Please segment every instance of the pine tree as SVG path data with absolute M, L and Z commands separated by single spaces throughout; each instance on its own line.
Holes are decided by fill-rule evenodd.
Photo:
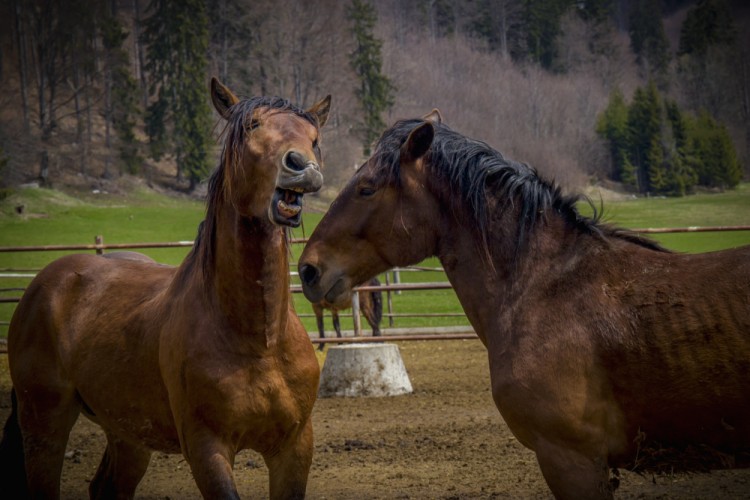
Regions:
M 689 147 L 692 155 L 695 159 L 695 167 L 699 184 L 711 187 L 731 188 L 736 186 L 742 178 L 742 168 L 737 157 L 736 151 L 726 127 L 718 123 L 706 112 L 702 112 L 689 126 Z
M 694 54 L 699 55 L 705 55 L 709 47 L 713 45 L 732 45 L 736 39 L 737 33 L 729 6 L 725 0 L 700 0 L 697 5 L 689 10 L 681 28 L 680 35 L 678 55 Z
M 668 166 L 665 162 L 663 147 L 659 134 L 651 137 L 651 142 L 646 157 L 646 168 L 648 177 L 649 191 L 655 194 L 663 194 L 667 192 L 670 184 L 667 170 Z
M 612 166 L 612 178 L 636 188 L 635 178 L 632 177 L 632 172 L 625 173 L 626 167 L 632 171 L 632 165 L 628 159 L 628 132 L 627 128 L 628 116 L 628 108 L 621 91 L 616 89 L 611 92 L 607 107 L 602 114 L 598 117 L 596 131 L 600 137 L 608 141 Z
M 698 179 L 689 156 L 688 139 L 688 124 L 676 102 L 667 100 L 665 106 L 669 133 L 666 142 L 667 146 L 666 153 L 670 167 L 670 174 L 671 194 L 682 196 L 692 190 Z
M 108 103 L 110 108 L 106 113 L 107 117 L 111 119 L 117 137 L 119 156 L 126 172 L 133 174 L 138 174 L 141 165 L 140 146 L 134 132 L 137 117 L 139 113 L 138 104 L 138 89 L 137 84 L 130 71 L 128 54 L 122 45 L 128 35 L 119 21 L 115 17 L 111 16 L 105 18 L 101 23 L 102 40 L 106 53 L 106 72 L 112 94 Z
M 238 0 L 206 0 L 209 23 L 211 69 L 217 74 L 220 81 L 231 87 L 239 85 L 241 80 L 242 86 L 249 88 L 252 84 L 246 62 L 252 48 L 252 26 L 250 20 L 253 15 L 248 13 L 248 6 Z
M 391 82 L 382 72 L 381 41 L 374 36 L 374 28 L 377 21 L 377 15 L 373 6 L 364 0 L 352 0 L 347 10 L 348 17 L 352 22 L 352 31 L 355 41 L 355 47 L 350 56 L 350 64 L 359 80 L 359 86 L 355 92 L 362 108 L 363 116 L 361 127 L 361 133 L 364 155 L 369 157 L 371 145 L 385 127 L 385 123 L 381 115 L 394 104 L 394 94 L 395 88 Z
M 566 0 L 525 0 L 525 27 L 528 55 L 529 59 L 538 63 L 547 70 L 553 70 L 557 69 L 558 50 L 557 39 L 560 33 L 560 22 L 563 14 L 573 2 Z
M 660 168 L 661 164 L 651 167 L 651 161 L 658 156 L 652 150 L 656 144 L 660 144 L 660 139 L 662 127 L 662 107 L 658 91 L 654 83 L 650 82 L 646 88 L 639 88 L 635 91 L 632 103 L 628 111 L 628 141 L 629 157 L 636 170 L 639 191 L 645 193 L 651 191 L 650 179 L 659 177 L 653 170 Z
M 631 10 L 629 20 L 629 31 L 631 47 L 636 56 L 636 61 L 649 79 L 656 79 L 663 83 L 666 78 L 670 56 L 669 51 L 669 45 L 662 20 L 660 3 L 656 0 L 636 0 Z
M 743 50 L 738 42 L 737 29 L 730 9 L 725 0 L 700 0 L 696 6 L 689 10 L 681 28 L 678 55 L 678 72 L 680 87 L 686 101 L 692 110 L 696 111 L 707 109 L 713 116 L 731 120 L 737 108 L 737 103 L 742 101 L 744 82 L 738 63 L 743 60 Z M 743 110 L 749 109 L 745 106 Z
M 192 190 L 209 171 L 208 152 L 210 145 L 210 111 L 206 97 L 207 56 L 208 42 L 208 21 L 205 2 L 201 0 L 152 0 L 149 9 L 151 15 L 144 23 L 144 38 L 148 49 L 146 66 L 151 76 L 151 94 L 157 97 L 147 110 L 146 125 L 155 158 L 164 153 L 171 152 L 175 154 L 179 179 L 186 175 Z
M 442 37 L 451 35 L 455 31 L 458 6 L 453 2 L 449 0 L 419 0 L 417 5 L 420 13 L 424 19 L 424 23 L 433 37 Z

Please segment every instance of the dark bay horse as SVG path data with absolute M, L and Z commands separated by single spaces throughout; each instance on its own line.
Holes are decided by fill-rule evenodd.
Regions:
M 380 336 L 380 323 L 382 319 L 382 292 L 378 290 L 358 292 L 359 303 L 360 309 L 373 331 L 373 336 Z M 316 318 L 320 338 L 325 338 L 324 317 L 324 310 L 328 309 L 331 311 L 334 328 L 338 338 L 342 337 L 338 313 L 342 310 L 348 309 L 352 307 L 352 296 L 350 296 L 348 301 L 344 301 L 335 305 L 324 300 L 311 304 Z M 369 286 L 380 286 L 380 281 L 376 278 L 372 278 L 365 284 Z M 324 350 L 324 343 L 319 343 L 319 350 Z
M 563 195 L 558 187 L 540 178 L 531 167 L 508 160 L 487 145 L 465 137 L 444 125 L 436 111 L 422 119 L 399 121 L 382 135 L 371 158 L 357 171 L 313 233 L 298 263 L 306 297 L 314 302 L 324 299 L 334 304 L 351 293 L 351 286 L 393 267 L 413 264 L 435 254 L 441 261 L 467 315 L 488 351 L 493 398 L 503 418 L 522 444 L 534 451 L 547 484 L 556 497 L 569 499 L 610 498 L 617 483 L 616 467 L 650 470 L 669 459 L 678 469 L 746 466 L 750 447 L 750 246 L 699 255 L 676 254 L 634 234 L 581 215 L 574 206 L 578 198 Z
M 1 478 L 2 489 L 12 497 L 58 498 L 60 477 L 69 432 L 81 412 L 102 427 L 108 440 L 104 455 L 89 489 L 92 498 L 132 498 L 154 450 L 183 454 L 204 498 L 238 498 L 232 469 L 236 452 L 249 448 L 260 451 L 268 467 L 271 498 L 303 498 L 314 448 L 310 413 L 316 399 L 319 369 L 311 342 L 293 309 L 289 291 L 287 227 L 299 225 L 303 194 L 321 188 L 319 129 L 327 119 L 330 95 L 306 111 L 278 98 L 239 99 L 214 78 L 210 93 L 216 110 L 227 121 L 222 160 L 210 179 L 206 214 L 191 252 L 177 269 L 127 255 L 71 255 L 52 262 L 34 279 L 16 309 L 9 329 L 8 350 L 14 404 L 1 444 L 2 472 L 13 465 L 20 474 Z

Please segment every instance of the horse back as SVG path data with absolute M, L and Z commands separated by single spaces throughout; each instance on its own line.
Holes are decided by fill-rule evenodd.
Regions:
M 132 391 L 158 391 L 159 384 L 151 384 L 151 388 L 137 388 L 138 380 L 158 380 L 158 337 L 164 314 L 155 314 L 174 273 L 174 268 L 140 260 L 106 259 L 100 256 L 80 254 L 60 258 L 43 269 L 30 284 L 14 312 L 8 335 L 9 364 L 15 390 L 66 391 L 74 390 L 93 414 L 110 402 L 96 402 L 93 394 L 103 394 L 114 401 L 127 392 L 125 387 L 118 394 L 106 388 L 133 382 Z M 139 373 L 138 377 L 131 376 L 134 371 Z

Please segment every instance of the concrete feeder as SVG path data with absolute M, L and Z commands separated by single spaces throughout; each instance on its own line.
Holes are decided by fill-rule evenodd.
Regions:
M 371 397 L 392 396 L 411 393 L 413 389 L 404 365 L 397 345 L 384 343 L 336 345 L 329 348 L 321 375 L 318 397 Z

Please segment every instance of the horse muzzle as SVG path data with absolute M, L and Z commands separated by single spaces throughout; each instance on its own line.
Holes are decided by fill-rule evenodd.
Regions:
M 300 225 L 304 194 L 317 191 L 322 187 L 323 177 L 319 166 L 316 161 L 306 159 L 301 153 L 291 150 L 284 155 L 277 178 L 276 187 L 269 208 L 269 218 L 278 225 L 296 227 Z
M 311 303 L 317 303 L 324 300 L 334 306 L 347 301 L 351 297 L 352 289 L 349 278 L 341 274 L 334 276 L 323 274 L 317 266 L 308 263 L 300 265 L 299 270 L 299 274 L 305 296 Z

